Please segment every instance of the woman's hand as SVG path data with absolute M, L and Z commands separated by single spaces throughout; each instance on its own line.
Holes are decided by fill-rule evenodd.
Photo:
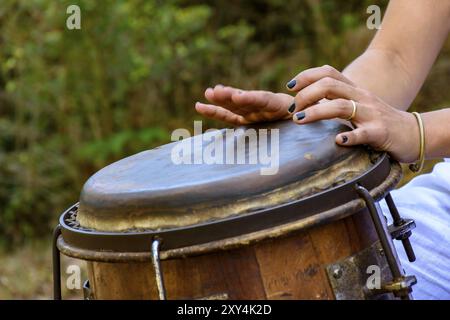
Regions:
M 358 87 L 337 70 L 329 66 L 324 66 L 303 71 L 288 83 L 288 89 L 297 93 L 295 98 L 288 94 L 265 91 L 248 91 L 226 86 L 218 85 L 205 91 L 205 97 L 211 104 L 197 102 L 195 106 L 197 111 L 204 116 L 236 125 L 243 125 L 251 123 L 280 120 L 292 117 L 297 124 L 305 124 L 320 120 L 337 118 L 348 119 L 353 111 L 352 99 L 356 104 L 357 110 L 352 122 L 355 128 L 351 131 L 339 134 L 336 138 L 336 143 L 341 145 L 348 146 L 367 144 L 378 150 L 388 152 L 399 161 L 408 163 L 417 160 L 419 152 L 419 130 L 415 118 L 412 114 L 395 109 L 368 91 Z
M 259 122 L 274 121 L 282 119 L 288 119 L 292 116 L 288 112 L 289 105 L 292 105 L 293 98 L 290 94 L 276 93 L 265 91 L 247 91 L 221 85 L 218 85 L 213 88 L 208 88 L 205 92 L 205 98 L 213 104 L 196 103 L 195 107 L 198 112 L 203 115 L 210 118 L 222 121 L 235 125 L 242 125 Z
M 297 124 L 305 124 L 320 120 L 338 118 L 346 120 L 352 115 L 353 109 L 352 99 L 356 104 L 356 113 L 352 120 L 355 130 L 339 134 L 336 138 L 336 144 L 348 146 L 367 144 L 377 150 L 389 152 L 395 159 L 407 163 L 416 161 L 419 153 L 419 129 L 414 115 L 395 109 L 368 91 L 356 86 L 340 72 L 329 66 L 324 66 L 318 68 L 308 69 L 299 74 L 287 84 L 288 89 L 297 93 L 295 99 L 295 105 L 292 109 L 293 119 Z

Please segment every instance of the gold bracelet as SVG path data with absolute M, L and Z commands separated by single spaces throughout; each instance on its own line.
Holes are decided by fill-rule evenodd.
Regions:
M 420 139 L 420 146 L 419 157 L 418 161 L 412 164 L 410 164 L 409 169 L 413 172 L 417 173 L 421 171 L 422 171 L 424 165 L 425 157 L 425 138 L 424 127 L 422 119 L 419 113 L 415 112 L 412 112 L 416 119 L 419 127 Z

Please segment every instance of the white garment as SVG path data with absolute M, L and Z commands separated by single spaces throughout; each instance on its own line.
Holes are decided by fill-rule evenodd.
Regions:
M 413 288 L 413 298 L 418 299 L 441 299 L 450 300 L 450 158 L 445 161 L 436 165 L 431 173 L 418 176 L 402 188 L 392 191 L 392 197 L 402 217 L 414 219 L 417 224 L 410 239 L 417 258 L 415 262 L 409 263 L 400 241 L 394 241 L 399 257 L 407 275 L 416 275 L 418 282 Z M 384 200 L 380 204 L 385 215 L 390 219 L 390 215 Z

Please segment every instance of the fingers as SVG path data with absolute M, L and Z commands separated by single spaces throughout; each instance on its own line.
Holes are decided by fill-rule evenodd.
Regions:
M 234 105 L 235 107 L 239 107 L 249 105 L 256 106 L 259 108 L 265 107 L 267 105 L 270 92 L 264 91 L 256 91 L 254 90 L 250 91 L 238 89 L 232 87 L 220 85 L 217 85 L 213 88 L 208 88 L 205 92 L 205 98 L 212 103 L 223 106 L 228 105 Z
M 267 101 L 265 91 L 248 91 L 235 88 L 228 86 L 219 85 L 214 86 L 214 89 L 208 88 L 205 92 L 205 96 L 212 104 L 220 106 L 233 112 L 244 116 L 252 112 L 258 111 L 266 106 Z
M 340 134 L 336 136 L 336 142 L 338 145 L 347 146 L 352 146 L 364 144 L 370 144 L 370 136 L 365 128 L 358 128 L 351 131 L 345 132 Z
M 236 93 L 231 96 L 231 100 L 237 105 L 244 107 L 245 106 L 250 106 L 255 107 L 259 109 L 263 108 L 267 103 L 264 98 L 265 98 L 265 94 L 260 94 L 256 91 L 244 91 L 240 90 L 240 91 Z
M 296 122 L 300 124 L 304 124 L 313 122 L 321 120 L 339 118 L 346 120 L 352 115 L 353 111 L 353 105 L 350 100 L 342 99 L 336 99 L 314 105 L 294 114 L 292 119 Z M 363 110 L 358 110 L 361 112 Z
M 219 84 L 212 88 L 208 88 L 205 92 L 205 98 L 210 102 L 215 105 L 219 105 L 224 107 L 232 111 L 237 109 L 237 106 L 233 103 L 231 98 L 233 94 L 239 91 L 239 90 L 231 87 L 227 87 Z
M 322 99 L 326 99 L 330 100 L 342 98 L 348 100 L 361 101 L 365 99 L 365 92 L 361 89 L 352 86 L 344 82 L 331 78 L 323 78 L 318 81 L 301 90 L 294 99 L 295 107 L 294 112 L 300 111 L 311 105 L 315 104 Z
M 217 105 L 229 110 L 234 113 L 244 116 L 254 113 L 260 114 L 261 113 L 273 113 L 287 115 L 287 109 L 292 103 L 293 97 L 287 94 L 276 94 L 272 92 L 259 90 L 243 90 L 230 87 L 225 87 L 221 85 L 218 85 L 213 88 L 215 89 L 209 88 L 205 91 L 205 96 L 208 101 L 215 105 Z
M 248 113 L 246 109 L 241 103 L 236 103 L 232 96 L 243 95 L 245 91 L 228 86 L 224 86 L 219 84 L 212 88 L 208 88 L 205 92 L 205 98 L 213 104 L 229 110 L 234 113 L 241 115 L 245 115 Z
M 353 86 L 354 84 L 340 72 L 334 68 L 326 64 L 325 66 L 308 69 L 300 73 L 290 81 L 286 84 L 289 91 L 299 91 L 317 81 L 323 78 L 332 78 L 348 84 Z
M 296 123 L 303 124 L 309 123 L 321 120 L 332 119 L 336 118 L 347 119 L 353 113 L 353 105 L 350 100 L 339 99 L 329 101 L 309 107 L 302 111 L 295 114 L 293 118 Z M 363 144 L 371 144 L 375 135 L 368 135 L 367 126 L 357 128 L 352 131 L 342 133 L 336 136 L 336 143 L 345 146 L 351 146 Z M 365 118 L 364 112 L 368 112 L 361 104 L 357 104 L 357 114 L 359 118 Z
M 208 117 L 231 123 L 235 123 L 244 124 L 258 122 L 273 121 L 283 119 L 288 119 L 292 116 L 288 113 L 288 109 L 292 104 L 294 99 L 291 95 L 283 93 L 275 93 L 267 91 L 255 90 L 244 90 L 218 85 L 213 88 L 208 88 L 205 92 L 205 97 L 212 104 L 197 104 L 196 108 L 198 112 Z
M 226 109 L 219 106 L 197 102 L 195 106 L 196 110 L 201 114 L 209 118 L 229 123 L 235 125 L 242 125 L 250 123 L 240 115 L 238 115 Z

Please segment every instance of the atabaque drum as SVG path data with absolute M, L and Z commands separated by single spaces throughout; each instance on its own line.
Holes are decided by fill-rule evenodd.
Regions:
M 55 291 L 58 298 L 59 253 L 87 261 L 89 282 L 85 286 L 87 298 L 97 299 L 348 299 L 411 298 L 411 286 L 415 281 L 414 277 L 404 275 L 393 246 L 393 237 L 402 240 L 411 252 L 408 239 L 414 222 L 400 218 L 388 193 L 398 183 L 401 176 L 401 167 L 386 154 L 373 151 L 366 147 L 341 147 L 335 144 L 335 135 L 350 128 L 335 121 L 325 121 L 299 126 L 288 120 L 274 123 L 245 126 L 233 131 L 229 129 L 199 135 L 136 154 L 107 166 L 92 176 L 84 185 L 79 202 L 62 214 L 55 235 Z M 389 228 L 376 202 L 385 197 L 398 222 Z M 231 157 L 222 162 L 213 157 L 222 154 Z M 208 153 L 213 160 L 203 158 Z M 217 148 L 212 152 L 211 143 Z

